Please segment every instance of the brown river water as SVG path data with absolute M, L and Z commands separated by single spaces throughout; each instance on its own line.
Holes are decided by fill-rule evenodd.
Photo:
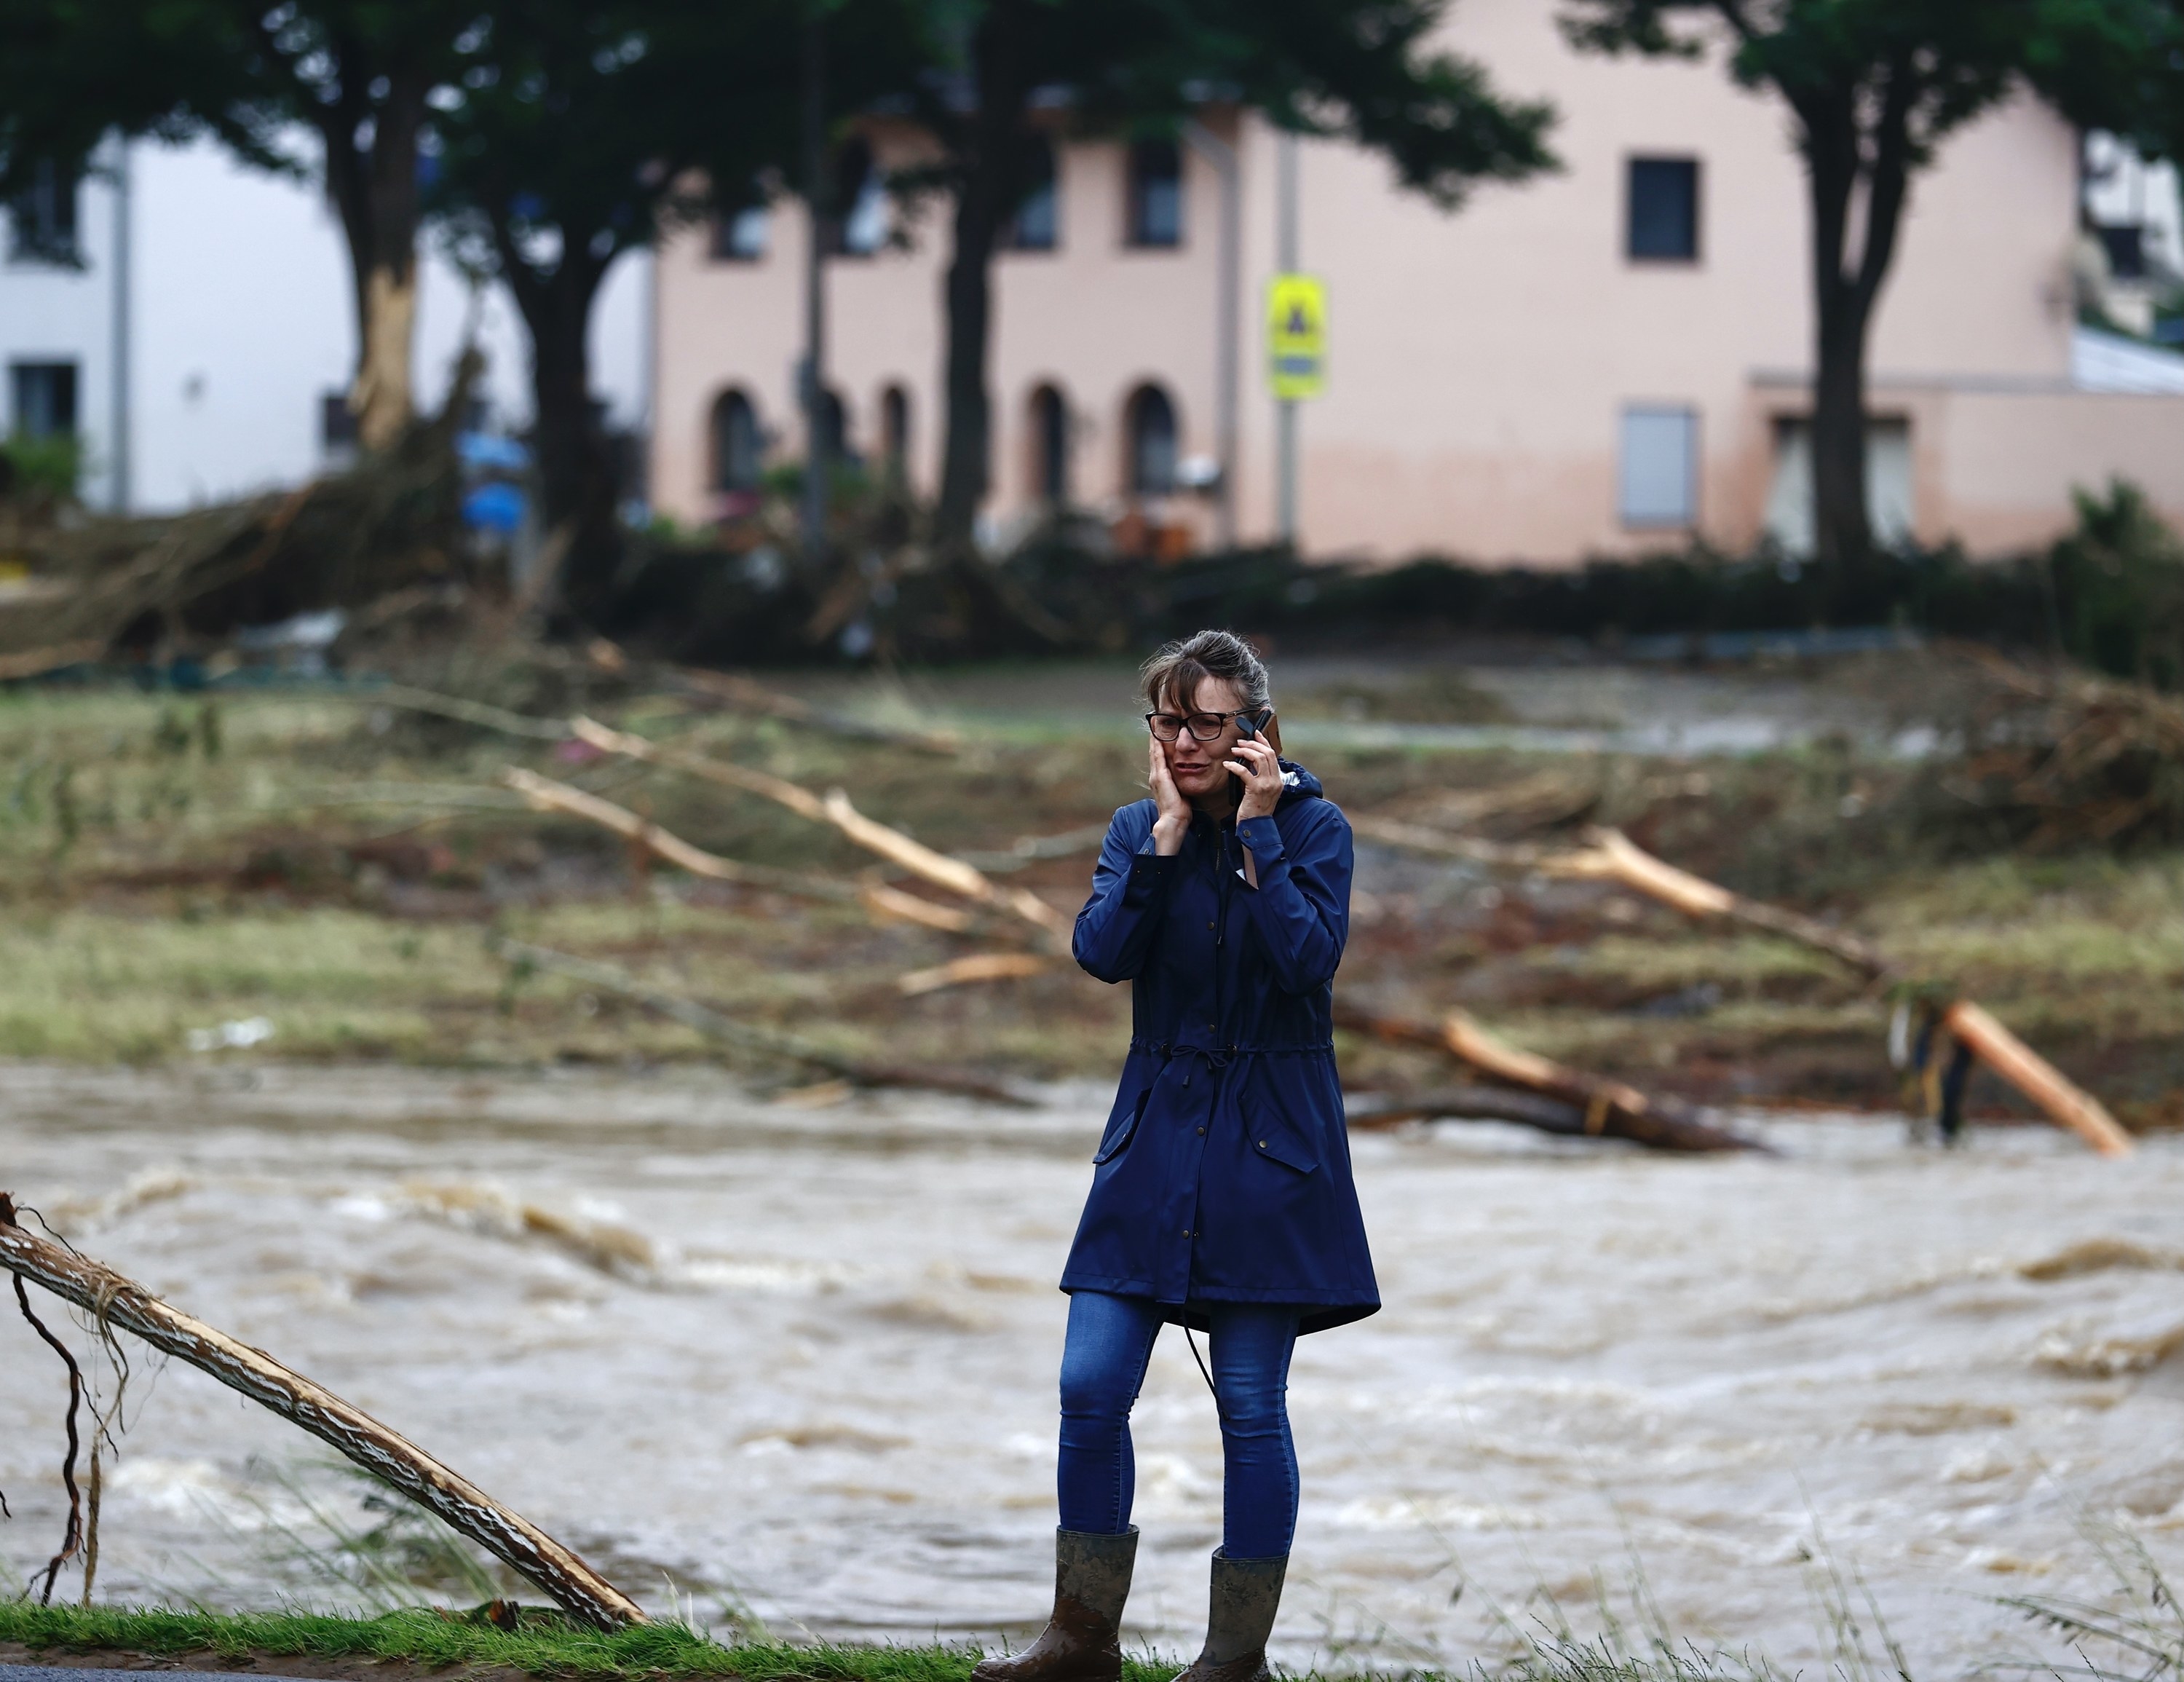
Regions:
M 361 1404 L 583 1551 L 651 1606 L 718 1623 L 739 1607 L 779 1635 L 987 1639 L 1043 1612 L 1051 1562 L 1054 1384 L 1065 1305 L 1056 1289 L 1106 1094 L 1067 1087 L 1028 1114 L 897 1095 L 809 1107 L 760 1100 L 709 1072 L 473 1076 L 226 1066 L 136 1073 L 0 1066 L 0 1181 L 96 1256 Z M 2112 1164 L 2043 1129 L 1987 1129 L 1952 1154 L 1911 1146 L 1887 1120 L 1743 1118 L 1781 1147 L 1778 1159 L 1669 1160 L 1474 1125 L 1359 1136 L 1354 1153 L 1387 1309 L 1300 1345 L 1290 1395 L 1306 1495 L 1277 1658 L 1337 1669 L 1457 1664 L 1500 1651 L 1492 1613 L 1596 1624 L 1595 1579 L 1624 1618 L 1639 1573 L 1677 1635 L 1824 1668 L 1832 1655 L 1817 1574 L 1860 1575 L 1921 1679 L 2052 1648 L 1999 1597 L 2104 1593 L 2098 1545 L 2139 1544 L 2184 1578 L 2184 1141 L 2162 1139 Z M 322 1515 L 357 1522 L 354 1491 L 319 1469 L 315 1443 L 176 1364 L 144 1382 L 106 1498 L 101 1598 L 197 1598 L 223 1606 L 338 1598 L 292 1557 Z M 1163 1337 L 1137 1416 L 1141 1557 L 1131 1638 L 1173 1652 L 1195 1642 L 1221 1509 L 1212 1406 L 1178 1334 Z M 10 1311 L 0 1319 L 0 1569 L 20 1580 L 58 1538 L 61 1373 Z

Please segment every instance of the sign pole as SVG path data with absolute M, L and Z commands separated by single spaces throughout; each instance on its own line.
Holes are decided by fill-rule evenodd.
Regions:
M 1296 483 L 1297 459 L 1297 400 L 1286 395 L 1277 400 L 1277 537 L 1282 544 L 1294 550 L 1298 537 Z M 1298 266 L 1298 192 L 1296 137 L 1285 131 L 1277 139 L 1277 269 L 1284 274 L 1295 273 Z

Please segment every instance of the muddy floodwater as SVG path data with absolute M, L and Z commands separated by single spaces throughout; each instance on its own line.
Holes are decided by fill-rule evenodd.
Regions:
M 718 1623 L 738 1607 L 775 1632 L 924 1640 L 1020 1629 L 1050 1586 L 1054 1402 L 1064 1301 L 1055 1290 L 1106 1094 L 1064 1089 L 1034 1113 L 905 1097 L 768 1103 L 714 1074 L 456 1076 L 270 1068 L 98 1073 L 0 1067 L 0 1180 L 85 1249 L 358 1401 L 585 1552 L 639 1596 Z M 2109 1585 L 2088 1529 L 2184 1568 L 2184 1147 L 2164 1139 L 2114 1164 L 2043 1129 L 1987 1129 L 1953 1155 L 1912 1146 L 1885 1120 L 1750 1121 L 1783 1150 L 1777 1159 L 1667 1160 L 1473 1125 L 1359 1137 L 1354 1151 L 1387 1309 L 1300 1345 L 1290 1394 L 1306 1495 L 1278 1657 L 1337 1668 L 1454 1663 L 1496 1651 L 1492 1607 L 1529 1620 L 1551 1590 L 1583 1628 L 1596 1575 L 1624 1613 L 1635 1562 L 1677 1634 L 1814 1667 L 1830 1657 L 1812 1585 L 1825 1562 L 1861 1574 L 1922 1679 L 2025 1653 L 2038 1637 L 1999 1596 L 2103 1593 Z M 189 1369 L 170 1365 L 138 1397 L 106 1499 L 101 1596 L 255 1603 L 335 1596 L 295 1555 L 323 1514 L 354 1522 L 355 1501 L 306 1440 Z M 1169 1651 L 1195 1641 L 1219 1516 L 1219 1445 L 1210 1401 L 1178 1334 L 1162 1338 L 1137 1416 L 1141 1558 L 1133 1635 Z M 0 1562 L 20 1580 L 59 1535 L 60 1372 L 10 1312 L 0 1319 Z

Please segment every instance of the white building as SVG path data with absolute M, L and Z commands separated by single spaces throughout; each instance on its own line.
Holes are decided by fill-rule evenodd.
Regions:
M 0 436 L 73 431 L 85 443 L 84 498 L 94 507 L 135 512 L 169 511 L 303 481 L 338 456 L 357 335 L 348 268 L 337 220 L 314 184 L 245 170 L 210 142 L 176 148 L 142 142 L 109 147 L 81 182 L 49 180 L 8 214 L 0 265 Z M 511 302 L 497 285 L 479 298 L 428 241 L 424 258 L 414 374 L 421 407 L 438 404 L 465 337 L 474 330 L 489 360 L 485 392 L 492 425 L 518 431 L 529 420 L 527 344 Z M 602 292 L 593 325 L 594 385 L 616 427 L 644 431 L 649 418 L 646 346 L 649 259 L 642 253 L 616 269 Z

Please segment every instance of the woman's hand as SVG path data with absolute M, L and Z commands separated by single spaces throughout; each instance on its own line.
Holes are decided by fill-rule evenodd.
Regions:
M 1170 771 L 1163 747 L 1158 739 L 1149 738 L 1149 771 L 1147 784 L 1157 807 L 1152 832 L 1156 855 L 1171 856 L 1178 852 L 1190 826 L 1192 813 L 1190 805 L 1178 789 Z
M 1273 814 L 1285 788 L 1277 753 L 1263 738 L 1239 739 L 1234 749 L 1234 756 L 1224 762 L 1227 769 L 1241 778 L 1245 788 L 1236 816 L 1238 822 Z

